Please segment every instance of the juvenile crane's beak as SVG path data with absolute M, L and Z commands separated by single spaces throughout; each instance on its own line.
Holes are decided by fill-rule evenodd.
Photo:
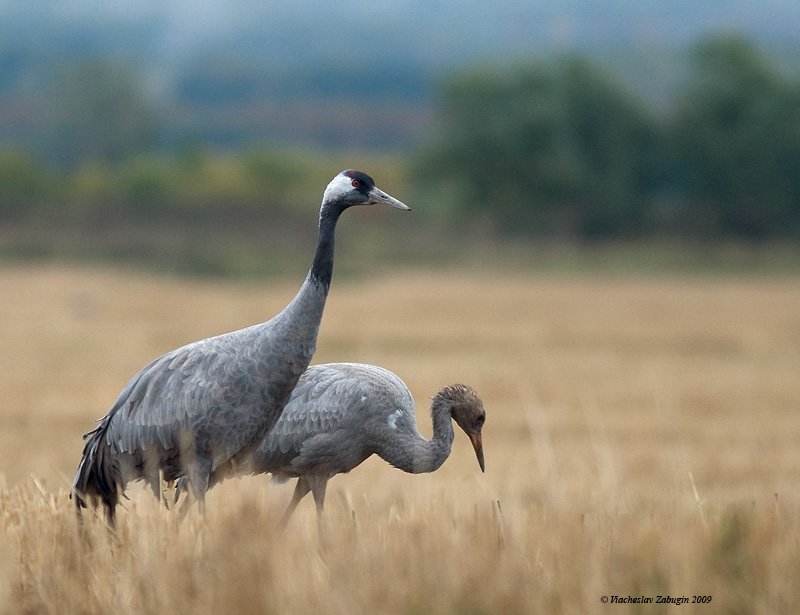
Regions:
M 482 437 L 481 432 L 475 431 L 469 431 L 468 435 L 476 454 L 477 459 L 482 472 L 485 472 L 484 459 L 483 449 L 482 442 Z
M 406 211 L 410 211 L 410 208 L 402 202 L 389 195 L 376 187 L 373 187 L 368 196 L 368 200 L 364 203 L 367 205 L 383 204 Z

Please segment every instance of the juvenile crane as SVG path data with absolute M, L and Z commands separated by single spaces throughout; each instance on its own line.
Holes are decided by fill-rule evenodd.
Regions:
M 398 376 L 387 370 L 373 365 L 337 363 L 310 366 L 301 377 L 281 417 L 240 470 L 251 473 L 271 473 L 276 483 L 298 478 L 294 493 L 280 523 L 285 524 L 302 498 L 311 490 L 319 515 L 323 508 L 327 483 L 336 474 L 349 472 L 375 453 L 400 470 L 413 474 L 433 472 L 449 457 L 454 436 L 452 419 L 463 429 L 472 443 L 480 468 L 484 471 L 482 432 L 485 416 L 482 400 L 471 387 L 460 384 L 445 386 L 432 397 L 431 410 L 433 436 L 429 441 L 421 435 L 416 424 L 414 400 L 408 388 Z
M 274 426 L 300 377 L 306 369 L 314 353 L 317 335 L 331 280 L 333 266 L 335 225 L 343 211 L 351 206 L 383 204 L 407 211 L 406 205 L 377 188 L 369 175 L 348 169 L 335 176 L 324 192 L 320 212 L 318 241 L 309 273 L 294 299 L 280 313 L 265 323 L 191 343 L 159 357 L 132 378 L 109 411 L 84 438 L 88 438 L 71 490 L 78 512 L 89 504 L 103 503 L 109 524 L 113 525 L 120 494 L 130 481 L 144 479 L 158 498 L 162 481 L 182 480 L 203 510 L 206 491 L 248 457 Z

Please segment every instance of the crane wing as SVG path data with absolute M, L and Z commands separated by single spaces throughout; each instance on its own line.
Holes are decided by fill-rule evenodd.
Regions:
M 256 471 L 267 471 L 289 463 L 300 453 L 304 444 L 312 437 L 335 431 L 344 425 L 345 421 L 366 411 L 369 401 L 369 389 L 365 382 L 335 365 L 312 365 L 302 375 L 278 421 L 254 454 L 253 459 Z
M 235 434 L 237 413 L 231 410 L 250 407 L 263 407 L 262 391 L 253 390 L 252 379 L 255 358 L 243 351 L 246 347 L 236 332 L 193 343 L 163 355 L 144 368 L 130 380 L 102 422 L 110 421 L 110 429 L 106 429 L 106 440 L 115 452 L 133 452 L 160 445 L 167 451 L 177 446 L 183 430 L 191 430 L 193 424 L 201 420 L 208 423 L 211 415 L 218 412 L 228 423 L 228 434 Z M 245 423 L 249 420 L 245 413 L 239 419 Z M 224 448 L 232 448 L 222 443 Z

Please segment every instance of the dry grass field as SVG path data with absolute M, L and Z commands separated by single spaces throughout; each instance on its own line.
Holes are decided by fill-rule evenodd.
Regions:
M 428 398 L 442 385 L 463 380 L 480 391 L 488 411 L 484 437 L 487 473 L 481 474 L 467 439 L 458 431 L 450 458 L 437 473 L 410 477 L 374 458 L 328 485 L 325 541 L 319 541 L 312 498 L 303 502 L 285 531 L 275 528 L 293 487 L 270 487 L 267 476 L 232 479 L 210 492 L 205 519 L 193 509 L 182 523 L 138 486 L 119 514 L 119 540 L 112 545 L 99 518 L 88 516 L 86 540 L 81 540 L 67 491 L 82 448 L 81 436 L 110 406 L 128 379 L 150 359 L 183 343 L 264 320 L 288 303 L 302 280 L 258 284 L 152 277 L 126 271 L 37 265 L 0 268 L 0 474 L 0 614 L 180 614 L 329 613 L 336 614 L 647 613 L 795 613 L 800 606 L 800 285 L 798 277 L 528 276 L 468 272 L 400 273 L 356 280 L 334 279 L 314 362 L 355 361 L 380 364 L 398 373 L 414 392 L 422 432 L 429 436 Z M 689 604 L 655 603 L 658 596 L 687 599 Z

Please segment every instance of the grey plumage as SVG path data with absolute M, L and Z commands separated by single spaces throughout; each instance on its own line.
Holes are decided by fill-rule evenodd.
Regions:
M 454 435 L 452 419 L 462 428 L 470 439 L 483 472 L 484 466 L 481 430 L 486 417 L 481 399 L 471 387 L 459 384 L 444 387 L 432 397 L 433 438 L 426 440 L 417 429 L 412 395 L 401 379 L 388 370 L 372 365 L 337 363 L 310 366 L 301 377 L 280 419 L 240 470 L 247 473 L 271 473 L 277 482 L 298 478 L 294 495 L 284 515 L 285 524 L 299 502 L 311 490 L 318 510 L 322 510 L 328 480 L 336 474 L 349 472 L 374 453 L 404 472 L 421 473 L 436 471 L 449 456 Z
M 85 435 L 86 443 L 70 494 L 79 508 L 102 503 L 112 525 L 120 494 L 131 480 L 144 479 L 159 497 L 162 480 L 182 479 L 202 506 L 206 491 L 247 457 L 275 424 L 294 387 L 312 358 L 332 274 L 335 226 L 341 213 L 350 206 L 383 203 L 406 211 L 409 207 L 378 189 L 369 175 L 350 170 L 338 174 L 325 190 L 320 211 L 318 242 L 311 268 L 297 295 L 281 313 L 264 323 L 189 344 L 153 360 L 130 381 L 97 427 Z

